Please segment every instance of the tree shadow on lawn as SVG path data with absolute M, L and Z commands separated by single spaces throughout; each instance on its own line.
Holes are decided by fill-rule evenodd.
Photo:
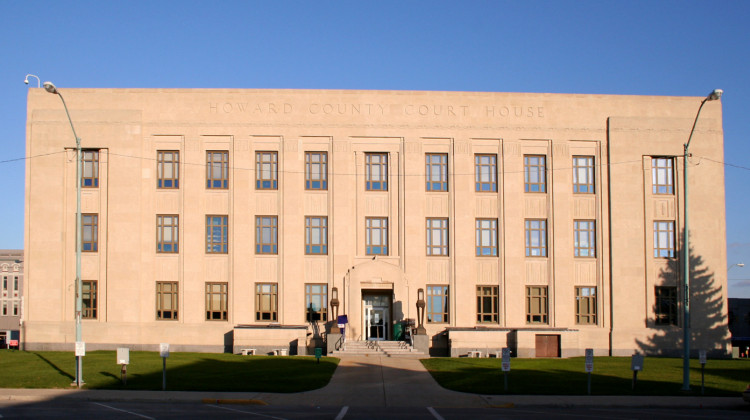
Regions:
M 724 378 L 728 380 L 738 381 L 743 383 L 750 382 L 750 363 L 746 363 L 745 367 L 740 369 L 734 368 L 731 369 L 727 368 L 712 368 L 710 359 L 707 363 L 705 371 L 706 375 L 711 376 L 716 376 Z M 691 372 L 692 378 L 699 378 L 702 370 L 698 367 L 691 366 Z
M 203 358 L 191 363 L 182 363 L 178 360 L 166 360 L 166 390 L 195 391 L 260 392 L 278 392 L 285 393 L 306 391 L 320 388 L 328 384 L 337 366 L 336 360 L 322 358 L 318 364 L 314 358 L 286 357 L 245 356 L 236 360 L 220 360 Z M 142 370 L 133 359 L 128 369 L 128 378 L 127 385 L 123 385 L 118 375 L 108 372 L 99 372 L 105 379 L 100 377 L 96 384 L 91 383 L 88 389 L 162 390 L 163 373 L 159 362 L 159 369 L 153 369 L 153 360 L 148 370 Z M 157 353 L 154 358 L 160 358 Z
M 562 370 L 540 370 L 512 369 L 508 374 L 508 391 L 504 391 L 504 374 L 501 370 L 467 366 L 448 372 L 431 372 L 442 387 L 457 391 L 482 394 L 553 395 L 587 395 L 587 373 Z M 660 396 L 687 395 L 681 391 L 681 383 L 649 379 L 638 378 L 634 389 L 632 389 L 632 370 L 619 376 L 591 373 L 591 395 L 655 395 Z M 720 388 L 708 386 L 705 389 L 705 396 L 737 396 L 736 392 L 730 392 Z M 692 395 L 700 395 L 700 387 L 693 389 Z
M 36 352 L 33 353 L 33 354 L 57 371 L 59 374 L 67 378 L 72 381 L 76 380 L 75 379 L 72 375 L 66 372 L 59 367 L 55 364 L 40 354 Z

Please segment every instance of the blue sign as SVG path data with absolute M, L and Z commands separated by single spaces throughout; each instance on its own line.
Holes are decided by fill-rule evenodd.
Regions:
M 348 320 L 347 315 L 339 315 L 337 319 L 337 324 L 347 324 L 348 322 Z

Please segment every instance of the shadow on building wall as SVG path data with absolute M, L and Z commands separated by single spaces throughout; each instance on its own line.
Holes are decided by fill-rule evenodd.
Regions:
M 730 357 L 727 319 L 725 315 L 726 296 L 721 284 L 715 279 L 715 274 L 705 263 L 702 256 L 694 254 L 694 249 L 690 247 L 689 255 L 690 261 L 690 283 L 689 287 L 691 340 L 690 347 L 691 357 L 697 357 L 699 350 L 707 350 L 709 357 Z M 657 331 L 645 340 L 635 339 L 640 351 L 648 355 L 671 356 L 679 356 L 683 354 L 684 333 L 682 328 L 683 324 L 682 258 L 669 259 L 667 267 L 661 270 L 659 285 L 676 286 L 676 297 L 673 305 L 676 312 L 676 325 L 657 325 L 657 320 L 651 317 L 647 320 L 647 326 Z M 652 289 L 647 291 L 653 298 L 652 315 L 659 311 L 655 297 L 656 291 Z M 661 304 L 661 311 L 665 310 L 667 305 Z

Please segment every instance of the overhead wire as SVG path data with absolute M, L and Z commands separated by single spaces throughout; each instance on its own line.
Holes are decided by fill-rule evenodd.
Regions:
M 9 159 L 0 161 L 0 164 L 16 162 L 65 153 L 66 149 L 61 151 L 52 152 L 35 155 Z M 740 165 L 721 161 L 703 156 L 692 156 L 695 158 L 708 161 L 730 167 L 743 170 L 750 171 L 750 167 Z M 157 158 L 116 153 L 109 151 L 107 156 L 112 156 L 119 157 L 157 162 Z M 393 173 L 388 176 L 401 177 L 424 177 L 425 173 L 415 173 L 393 174 Z M 643 161 L 639 159 L 616 162 L 607 162 L 608 166 L 638 163 Z M 576 169 L 575 167 L 564 167 L 546 168 L 546 172 L 565 171 L 570 171 Z M 255 168 L 242 167 L 238 166 L 231 166 L 227 169 L 234 171 L 243 171 L 254 172 Z M 327 172 L 329 176 L 354 176 L 359 175 L 356 173 Z M 207 167 L 207 163 L 202 163 L 186 162 L 181 160 L 178 164 L 185 165 Z M 305 171 L 286 170 L 277 169 L 277 173 L 296 174 L 304 174 Z M 452 172 L 448 175 L 463 176 L 475 176 L 475 172 L 469 173 Z M 516 171 L 503 171 L 504 174 L 523 173 L 524 170 Z M 596 163 L 594 166 L 598 168 L 602 167 L 602 163 Z M 330 167 L 330 162 L 326 164 Z

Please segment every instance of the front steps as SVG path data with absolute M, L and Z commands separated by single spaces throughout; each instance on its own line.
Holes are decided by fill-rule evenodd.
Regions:
M 404 341 L 347 341 L 343 349 L 332 352 L 329 356 L 376 356 L 415 358 L 424 358 L 429 357 L 422 352 L 416 350 L 408 343 Z

